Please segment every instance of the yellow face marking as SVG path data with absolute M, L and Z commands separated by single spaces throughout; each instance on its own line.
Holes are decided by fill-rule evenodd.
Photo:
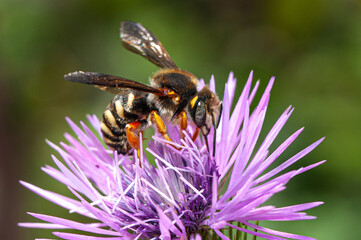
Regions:
M 104 113 L 105 118 L 107 119 L 112 126 L 115 126 L 116 124 L 116 120 L 110 110 L 106 110 Z
M 178 96 L 173 98 L 176 103 L 177 101 L 177 104 L 180 100 L 180 97 Z
M 198 95 L 196 95 L 190 102 L 191 107 L 193 108 L 198 98 Z
M 115 105 L 116 111 L 117 113 L 120 118 L 124 118 L 124 109 L 120 101 L 118 99 L 116 102 L 115 100 Z
M 127 104 L 129 107 L 130 108 L 132 108 L 134 99 L 135 99 L 135 97 L 133 93 L 131 93 L 128 95 L 128 99 Z
M 106 126 L 104 122 L 101 122 L 101 130 L 107 134 L 111 136 L 114 136 L 110 129 Z

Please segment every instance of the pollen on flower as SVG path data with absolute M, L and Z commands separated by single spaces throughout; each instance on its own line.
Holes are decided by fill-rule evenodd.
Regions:
M 169 135 L 176 147 L 172 147 L 160 134 L 156 134 L 147 146 L 140 145 L 140 159 L 135 155 L 119 155 L 107 148 L 101 139 L 101 124 L 97 117 L 93 115 L 88 117 L 90 126 L 82 122 L 78 126 L 68 118 L 67 121 L 76 135 L 64 134 L 68 143 L 53 144 L 49 142 L 50 146 L 55 149 L 60 157 L 52 156 L 56 167 L 46 166 L 41 170 L 67 187 L 74 197 L 70 198 L 22 181 L 22 185 L 46 199 L 74 213 L 80 214 L 91 219 L 91 223 L 82 223 L 71 220 L 72 214 L 66 219 L 46 214 L 28 213 L 34 217 L 47 223 L 19 223 L 22 227 L 54 229 L 53 235 L 65 239 L 165 239 L 241 239 L 247 234 L 266 239 L 314 239 L 309 237 L 278 231 L 262 227 L 262 221 L 287 221 L 314 219 L 302 211 L 318 206 L 323 202 L 304 203 L 285 207 L 278 207 L 267 205 L 266 201 L 275 194 L 284 190 L 288 181 L 294 177 L 323 163 L 323 161 L 291 171 L 285 170 L 290 166 L 311 152 L 323 139 L 316 141 L 274 168 L 270 167 L 275 161 L 301 133 L 303 128 L 296 131 L 272 152 L 269 148 L 293 112 L 293 108 L 289 107 L 281 115 L 258 148 L 256 148 L 266 113 L 274 78 L 270 80 L 259 102 L 252 103 L 260 83 L 252 84 L 253 73 L 251 73 L 233 109 L 232 108 L 236 85 L 236 80 L 231 73 L 225 86 L 221 119 L 214 138 L 215 128 L 206 137 L 201 136 L 192 140 L 192 135 L 198 130 L 189 123 L 184 135 L 179 134 L 179 129 L 171 124 L 167 125 Z M 210 83 L 210 90 L 216 92 L 213 76 Z M 82 233 L 68 233 L 65 229 L 81 230 Z M 212 146 L 215 138 L 215 148 L 208 151 L 206 143 Z M 143 149 L 155 164 L 150 164 Z M 200 88 L 204 87 L 204 82 L 200 81 Z

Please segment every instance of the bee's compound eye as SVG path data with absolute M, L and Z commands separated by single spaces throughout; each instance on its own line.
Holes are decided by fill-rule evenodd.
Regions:
M 197 126 L 199 127 L 204 126 L 206 119 L 206 106 L 204 102 L 203 101 L 199 101 L 196 107 L 195 115 L 194 120 Z

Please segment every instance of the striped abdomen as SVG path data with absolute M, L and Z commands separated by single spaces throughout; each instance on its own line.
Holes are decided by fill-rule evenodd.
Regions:
M 136 121 L 141 121 L 146 125 L 146 118 L 150 111 L 149 107 L 147 103 L 147 93 L 142 92 L 128 89 L 123 91 L 119 94 L 114 97 L 114 98 L 107 107 L 103 115 L 101 123 L 101 129 L 103 136 L 104 141 L 111 149 L 116 150 L 119 154 L 124 154 L 128 153 L 131 148 L 128 142 L 126 134 L 126 128 L 125 128 L 127 124 Z

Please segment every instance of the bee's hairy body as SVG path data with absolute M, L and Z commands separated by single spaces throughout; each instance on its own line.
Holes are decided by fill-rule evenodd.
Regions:
M 185 111 L 188 113 L 187 104 L 191 98 L 193 98 L 197 92 L 196 85 L 198 81 L 194 75 L 185 71 L 177 69 L 161 70 L 154 74 L 151 80 L 151 87 L 159 88 L 176 92 L 176 98 L 162 97 L 144 92 L 131 89 L 125 89 L 113 98 L 104 112 L 101 124 L 101 129 L 105 143 L 110 147 L 119 153 L 124 154 L 128 153 L 131 148 L 126 135 L 126 128 L 127 124 L 138 121 L 141 123 L 141 129 L 143 130 L 151 125 L 149 117 L 151 111 L 157 111 L 163 120 L 177 124 L 179 120 L 176 116 L 178 112 Z
M 69 81 L 93 85 L 98 88 L 116 95 L 104 112 L 101 124 L 101 129 L 105 143 L 111 148 L 122 154 L 127 154 L 131 148 L 135 149 L 140 157 L 140 138 L 139 134 L 153 124 L 163 138 L 172 142 L 167 133 L 166 124 L 162 121 L 179 124 L 181 138 L 185 137 L 184 132 L 187 128 L 187 119 L 191 119 L 197 127 L 192 138 L 195 139 L 200 131 L 205 137 L 209 133 L 211 128 L 218 126 L 221 110 L 221 100 L 205 85 L 201 90 L 197 91 L 198 79 L 192 74 L 178 68 L 154 34 L 140 24 L 124 20 L 121 25 L 121 38 L 123 46 L 130 51 L 142 56 L 159 67 L 159 71 L 154 74 L 150 81 L 150 86 L 128 79 L 101 73 L 78 71 L 65 75 L 65 79 Z

